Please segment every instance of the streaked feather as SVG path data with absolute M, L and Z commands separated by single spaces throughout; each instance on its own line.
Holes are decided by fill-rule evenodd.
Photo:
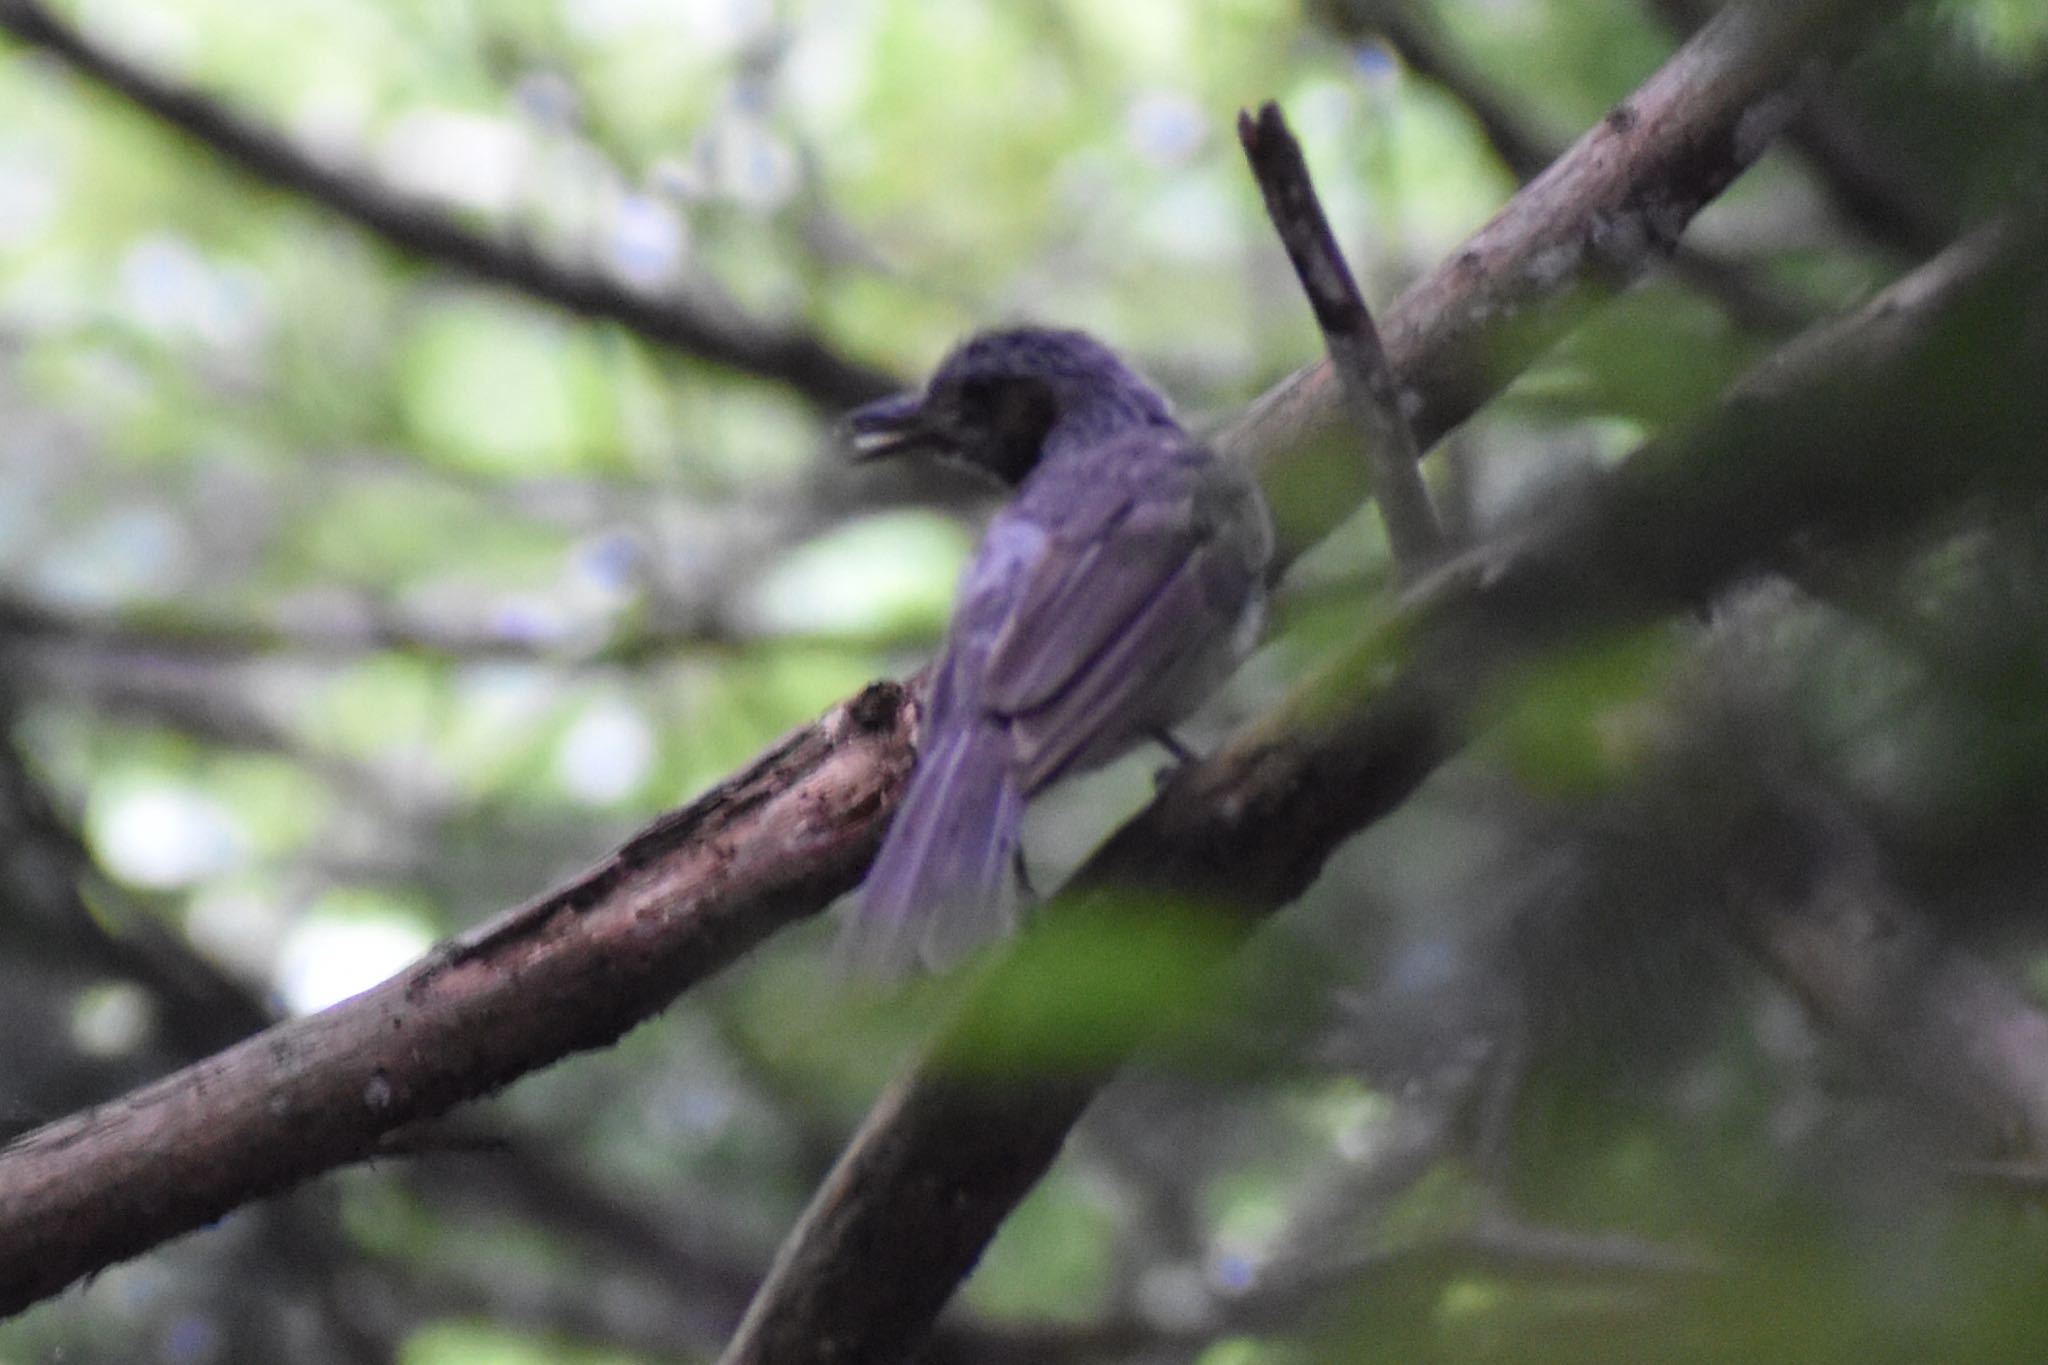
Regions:
M 969 409 L 967 382 L 998 374 L 1055 396 L 1059 410 L 1012 502 L 994 518 L 963 580 L 929 705 L 926 750 L 842 940 L 849 963 L 870 973 L 897 974 L 917 960 L 941 966 L 1014 927 L 1018 891 L 1011 874 L 1026 800 L 1064 775 L 1106 762 L 1150 731 L 1174 723 L 1222 678 L 1245 645 L 1262 596 L 1260 575 L 1271 549 L 1271 526 L 1250 475 L 1219 461 L 1174 424 L 1163 402 L 1096 343 L 1082 335 L 1028 330 L 976 338 L 943 364 L 923 400 L 951 422 Z M 1015 452 L 999 431 L 971 424 L 949 428 L 964 454 L 1000 474 L 1010 470 Z
M 939 969 L 1014 927 L 1018 900 L 1009 873 L 1021 831 L 1024 799 L 1010 769 L 1010 738 L 1004 726 L 984 722 L 942 732 L 922 759 L 867 880 L 858 912 L 848 918 L 840 939 L 840 957 L 853 971 L 884 979 L 900 977 L 918 962 Z

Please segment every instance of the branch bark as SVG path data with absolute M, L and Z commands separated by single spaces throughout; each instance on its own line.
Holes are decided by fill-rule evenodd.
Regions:
M 1399 406 L 1396 381 L 1375 324 L 1318 199 L 1304 157 L 1277 104 L 1268 101 L 1255 118 L 1248 112 L 1239 113 L 1239 138 L 1266 203 L 1267 210 L 1311 305 L 1365 448 L 1373 495 L 1402 581 L 1409 582 L 1437 562 L 1446 545 L 1417 465 L 1422 454 Z
M 260 181 L 312 200 L 403 250 L 588 317 L 610 321 L 654 342 L 740 372 L 783 383 L 826 410 L 851 406 L 902 388 L 891 376 L 838 355 L 815 335 L 733 314 L 716 315 L 691 301 L 634 290 L 602 272 L 547 259 L 512 238 L 472 231 L 429 203 L 397 193 L 364 177 L 329 168 L 278 134 L 210 97 L 183 87 L 96 45 L 37 0 L 0 0 L 0 28 L 21 42 L 51 54 L 80 74 L 230 160 Z
M 1787 130 L 1787 143 L 1799 153 L 1831 200 L 1843 223 L 1873 244 L 1909 259 L 1926 255 L 1954 236 L 1963 224 L 1953 204 L 1943 203 L 1938 189 L 1885 146 L 1842 93 L 1811 100 Z M 1703 0 L 1650 0 L 1650 6 L 1677 34 L 1689 33 L 1711 18 L 1712 7 Z
M 1465 107 L 1485 141 L 1518 182 L 1531 181 L 1557 158 L 1562 144 L 1536 129 L 1465 59 L 1426 8 L 1409 0 L 1326 0 L 1314 8 L 1321 20 L 1355 42 L 1377 32 L 1394 47 L 1412 72 L 1447 91 Z M 1789 336 L 1812 320 L 1811 310 L 1802 309 L 1739 262 L 1713 255 L 1696 246 L 1681 242 L 1668 264 L 1672 275 L 1721 307 L 1735 324 L 1770 337 Z
M 1869 535 L 1916 522 L 1988 481 L 2040 483 L 2036 434 L 2048 405 L 2022 378 L 2048 364 L 2048 338 L 2033 321 L 2047 305 L 2036 235 L 1997 269 L 1966 245 L 1829 335 L 1839 348 L 1811 346 L 1697 428 L 1639 450 L 1576 509 L 1507 551 L 1483 551 L 1455 562 L 1424 586 L 1404 617 L 1203 762 L 1180 771 L 1154 804 L 1105 843 L 919 1065 L 882 1098 L 788 1240 L 725 1358 L 725 1365 L 897 1361 L 914 1348 L 1009 1212 L 1050 1165 L 1070 1129 L 1137 1040 L 1202 1000 L 1202 969 L 1306 887 L 1341 840 L 1394 807 L 1460 745 L 1472 702 L 1526 652 L 1616 630 L 1685 604 L 1703 602 L 1804 534 Z M 1112 999 L 1091 1015 L 1097 1049 L 1021 1080 L 989 1057 L 1031 1035 L 1032 946 L 1066 923 L 1109 915 L 1134 888 L 1150 904 L 1206 906 L 1202 953 L 1118 962 L 1119 975 L 1089 984 Z M 2037 1068 L 2009 1067 L 1999 1083 L 2048 1103 Z M 1390 650 L 1406 646 L 1411 660 L 1389 687 L 1371 686 Z M 1926 457 L 1930 451 L 1965 451 L 1979 462 L 1967 471 Z M 1832 365 L 1835 349 L 1862 362 L 1850 375 Z M 1888 345 L 1860 345 L 1862 327 L 1877 327 Z M 1963 349 L 1982 363 L 1959 373 L 1953 358 Z M 1157 976 L 1175 978 L 1162 1006 Z M 1036 1001 L 1059 998 L 1037 978 Z M 1983 1054 L 2010 1063 L 2009 1048 Z
M 1410 288 L 1381 319 L 1382 340 L 1401 385 L 1399 403 L 1422 450 L 1469 417 L 1533 359 L 1604 300 L 1671 252 L 1690 219 L 1751 163 L 1800 107 L 1800 91 L 1820 55 L 1855 41 L 1897 9 L 1902 0 L 1816 0 L 1779 4 L 1747 0 L 1726 8 L 1463 244 L 1447 263 Z M 1348 445 L 1333 439 L 1341 406 L 1332 367 L 1325 361 L 1302 370 L 1264 396 L 1219 439 L 1223 449 L 1264 467 L 1284 552 L 1296 552 L 1326 535 L 1366 494 Z
M 47 1126 L 0 1153 L 0 1313 L 13 1310 L 119 1258 L 215 1219 L 244 1201 L 377 1151 L 381 1134 L 436 1114 L 575 1050 L 603 1044 L 789 921 L 818 911 L 862 873 L 911 763 L 912 710 L 903 691 L 883 686 L 848 702 L 694 805 L 663 819 L 609 862 L 520 916 L 520 927 L 452 965 L 445 957 L 313 1018 L 284 1025 L 97 1111 Z M 1757 154 L 1793 104 L 1780 91 L 1823 37 L 1877 22 L 1889 5 L 1817 0 L 1806 5 L 1744 4 L 1726 12 L 1388 313 L 1382 336 L 1418 441 L 1428 445 L 1465 418 L 1597 302 L 1667 249 L 1686 221 Z M 1220 789 L 1209 812 L 1172 793 L 1105 851 L 1113 868 L 1222 832 L 1207 862 L 1259 844 L 1269 898 L 1305 883 L 1324 845 L 1403 797 L 1449 744 L 1427 670 L 1333 733 L 1335 703 L 1321 702 L 1307 731 L 1248 737 L 1231 769 L 1209 767 L 1210 781 L 1241 781 L 1245 802 Z M 1261 470 L 1290 554 L 1300 551 L 1344 518 L 1366 492 L 1351 443 L 1341 440 L 1339 397 L 1327 362 L 1280 384 L 1220 438 L 1225 450 Z M 1018 1095 L 1016 1128 L 985 1130 L 968 1148 L 1018 1166 L 1013 1202 L 1051 1156 L 1094 1084 L 1087 1079 L 1049 1105 Z M 929 1249 L 962 1261 L 921 1320 L 927 1322 L 1008 1204 L 997 1197 L 959 1226 L 941 1226 Z M 1354 693 L 1383 666 L 1378 659 L 1332 686 Z M 1719 490 L 1748 513 L 1749 488 Z M 1271 781 L 1300 781 L 1290 805 Z M 19 19 L 23 0 L 0 0 L 0 13 Z M 1005 1156 L 1036 1133 L 1039 1150 Z
M 754 766 L 648 828 L 592 872 L 510 917 L 518 931 L 494 933 L 488 960 L 439 955 L 324 1013 L 279 1025 L 121 1099 L 39 1129 L 0 1152 L 0 1313 L 11 1312 L 100 1267 L 324 1170 L 377 1153 L 384 1135 L 489 1091 L 568 1052 L 602 1046 L 788 922 L 814 912 L 859 879 L 911 764 L 910 711 L 903 688 L 879 683 L 773 749 Z

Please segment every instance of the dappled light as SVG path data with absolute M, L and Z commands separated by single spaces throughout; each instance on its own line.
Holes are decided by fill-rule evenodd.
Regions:
M 2048 841 L 2048 219 L 2048 11 L 2029 0 L 1223 0 L 1118 4 L 796 0 L 0 1 L 0 1362 L 1069 1362 L 2021 1360 L 2048 1350 Z

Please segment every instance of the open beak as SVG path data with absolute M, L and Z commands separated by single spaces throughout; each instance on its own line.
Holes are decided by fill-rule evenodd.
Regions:
M 840 439 L 857 463 L 921 451 L 934 453 L 945 444 L 926 421 L 922 392 L 910 392 L 879 400 L 856 409 L 845 417 L 839 429 Z

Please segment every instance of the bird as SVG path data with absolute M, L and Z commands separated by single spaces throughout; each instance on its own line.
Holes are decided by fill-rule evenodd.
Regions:
M 923 453 L 978 470 L 1009 491 L 962 575 L 941 655 L 931 673 L 918 757 L 902 800 L 841 933 L 840 958 L 854 972 L 884 979 L 948 967 L 1016 928 L 1024 895 L 1020 836 L 1026 803 L 1062 778 L 1109 762 L 1148 737 L 1182 756 L 1169 731 L 1227 677 L 1258 640 L 1275 540 L 1269 509 L 1249 469 L 1191 437 L 1163 397 L 1105 345 L 1082 331 L 1013 325 L 973 335 L 950 351 L 922 388 L 856 409 L 842 423 L 842 438 L 856 462 Z

